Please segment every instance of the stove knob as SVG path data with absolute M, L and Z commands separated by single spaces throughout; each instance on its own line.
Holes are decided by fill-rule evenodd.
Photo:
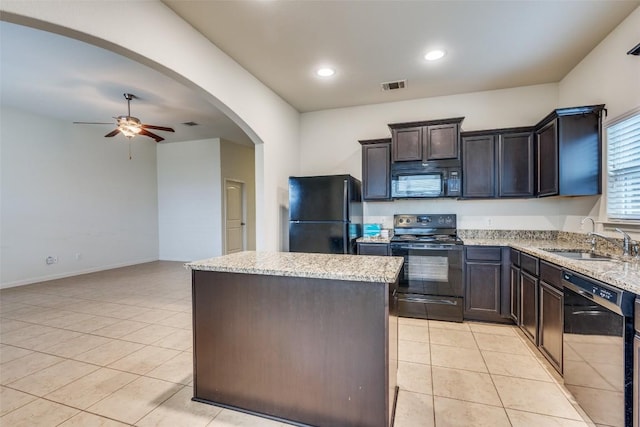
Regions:
M 397 221 L 400 223 L 403 223 L 404 221 L 405 220 L 401 218 Z
M 406 219 L 406 223 L 410 223 L 411 221 L 411 219 Z

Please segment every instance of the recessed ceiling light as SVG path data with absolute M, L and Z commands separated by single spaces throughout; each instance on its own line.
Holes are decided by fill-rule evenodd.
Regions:
M 432 50 L 427 53 L 424 57 L 427 61 L 432 61 L 440 59 L 445 56 L 445 51 L 441 50 Z
M 336 71 L 332 68 L 324 67 L 323 68 L 319 68 L 316 72 L 316 75 L 320 77 L 330 77 L 334 75 Z

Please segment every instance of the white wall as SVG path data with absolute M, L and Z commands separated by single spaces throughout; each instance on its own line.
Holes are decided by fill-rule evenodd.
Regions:
M 249 147 L 223 140 L 221 140 L 220 147 L 221 169 L 220 173 L 222 188 L 221 192 L 224 200 L 224 185 L 225 179 L 235 180 L 245 184 L 246 222 L 245 226 L 247 250 L 255 250 L 256 245 L 255 232 L 256 215 L 255 214 L 255 152 L 254 147 Z M 225 230 L 224 218 L 221 223 L 222 227 L 222 234 Z
M 163 260 L 190 261 L 222 255 L 222 238 L 220 234 L 222 221 L 221 210 L 220 139 L 203 140 L 157 145 L 157 152 L 159 247 L 159 258 Z
M 132 26 L 130 20 L 122 18 L 122 7 L 114 7 L 113 1 L 101 0 L 86 2 L 69 1 L 41 2 L 3 0 L 0 6 L 5 20 L 67 35 L 111 50 L 155 68 L 190 86 L 203 92 L 206 98 L 238 124 L 260 147 L 256 150 L 257 204 L 257 248 L 274 250 L 282 248 L 286 238 L 283 215 L 288 202 L 283 196 L 287 191 L 287 177 L 299 173 L 299 116 L 298 112 L 159 1 L 126 1 L 126 16 L 145 16 Z
M 104 139 L 100 130 L 90 126 L 75 126 L 70 123 L 49 119 L 10 109 L 2 109 L 0 133 L 0 185 L 0 287 L 12 286 L 149 261 L 158 260 L 158 242 L 156 162 L 155 143 L 147 138 L 138 138 L 133 140 L 131 161 L 128 153 L 129 143 L 120 138 Z M 46 256 L 57 256 L 58 264 L 46 265 Z
M 640 41 L 640 7 L 633 12 L 576 66 L 559 84 L 559 101 L 561 106 L 598 104 L 605 103 L 608 110 L 608 121 L 629 111 L 640 107 L 640 57 L 625 54 Z M 606 210 L 605 195 L 601 201 L 587 214 L 601 221 L 606 221 Z M 578 231 L 580 226 L 580 217 L 568 217 L 564 229 L 568 231 Z M 603 171 L 606 171 L 606 131 L 604 136 L 604 152 Z M 606 194 L 606 174 L 605 172 L 603 187 L 604 194 Z M 640 238 L 640 232 L 631 233 L 633 237 Z M 610 232 L 610 236 L 621 237 L 618 233 Z
M 509 89 L 430 98 L 408 101 L 305 113 L 301 117 L 301 173 L 305 175 L 343 173 L 348 173 L 361 178 L 361 147 L 357 140 L 390 137 L 388 123 L 402 122 L 464 116 L 462 127 L 464 131 L 534 125 L 558 105 L 558 88 L 556 83 Z M 582 198 L 558 198 L 515 200 L 488 200 L 466 201 L 443 200 L 380 202 L 366 202 L 364 211 L 366 222 L 382 223 L 390 229 L 393 213 L 454 213 L 458 214 L 459 228 L 500 229 L 525 229 L 556 230 L 563 229 L 568 217 L 587 215 L 598 202 L 598 197 Z
M 560 106 L 587 105 L 605 103 L 608 110 L 609 118 L 613 118 L 640 106 L 640 57 L 625 54 L 633 47 L 640 42 L 640 7 L 638 7 L 576 66 L 559 84 L 559 102 Z

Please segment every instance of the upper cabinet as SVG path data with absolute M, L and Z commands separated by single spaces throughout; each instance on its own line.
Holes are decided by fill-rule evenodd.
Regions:
M 602 171 L 601 167 L 602 153 L 602 137 L 601 116 L 605 105 L 595 105 L 591 106 L 566 108 L 555 110 L 536 125 L 535 149 L 537 160 L 537 171 L 536 194 L 541 197 L 558 195 L 569 196 L 580 196 L 601 194 Z
M 459 151 L 460 125 L 464 117 L 418 122 L 388 124 L 392 134 L 392 162 L 417 161 L 424 162 L 447 159 L 459 159 Z
M 384 139 L 364 140 L 359 141 L 362 146 L 362 180 L 363 184 L 362 193 L 363 200 L 371 201 L 382 200 L 390 200 L 391 196 L 390 187 L 391 140 L 389 137 Z
M 512 128 L 462 133 L 463 198 L 523 197 L 532 197 L 534 193 L 534 159 L 533 128 Z

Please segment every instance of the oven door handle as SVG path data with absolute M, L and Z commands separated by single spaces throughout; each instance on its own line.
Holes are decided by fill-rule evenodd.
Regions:
M 427 245 L 423 246 L 419 245 L 403 244 L 391 244 L 391 249 L 398 249 L 421 250 L 426 250 L 430 251 L 435 250 L 447 250 L 451 249 L 461 245 L 449 244 L 439 244 L 435 248 Z
M 456 300 L 444 299 L 441 298 L 424 296 L 425 297 L 405 296 L 399 296 L 398 301 L 408 302 L 425 303 L 430 304 L 451 305 L 455 306 L 459 304 Z

